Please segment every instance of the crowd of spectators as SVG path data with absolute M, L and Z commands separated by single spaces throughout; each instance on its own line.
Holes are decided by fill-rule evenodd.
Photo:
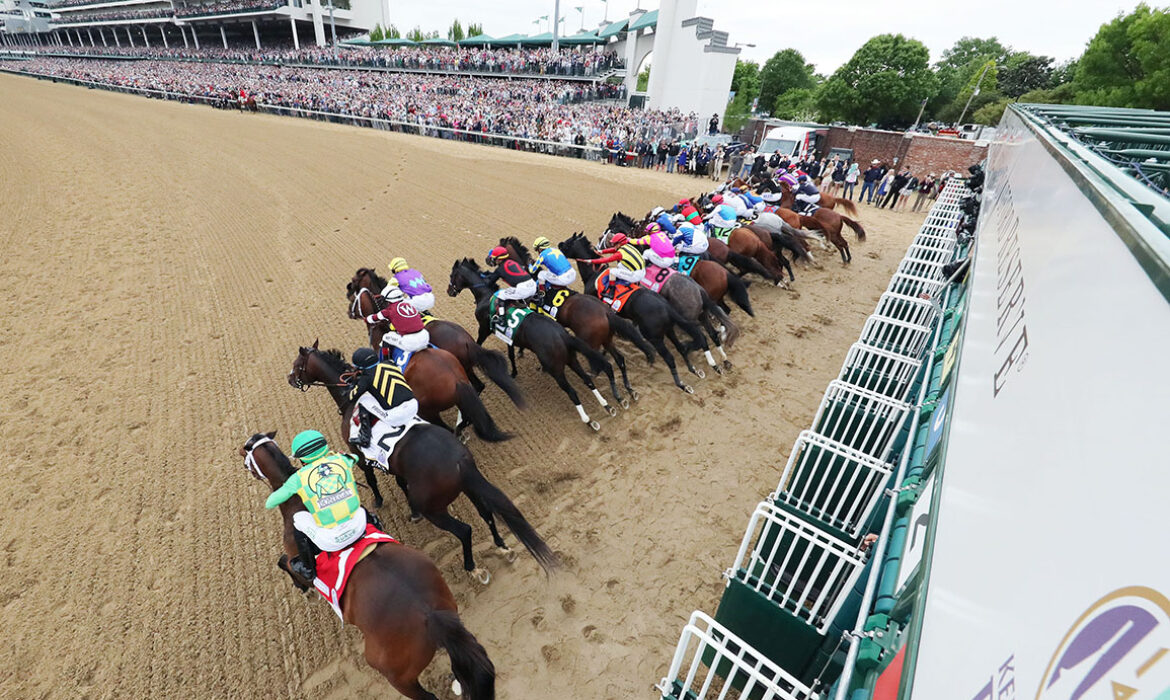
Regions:
M 337 70 L 327 71 L 312 68 L 225 63 L 189 63 L 170 61 L 117 62 L 43 57 L 17 63 L 19 70 L 40 75 L 98 83 L 117 88 L 166 92 L 179 99 L 186 97 L 232 102 L 241 91 L 267 108 L 318 111 L 340 115 L 388 120 L 416 127 L 423 132 L 452 138 L 451 129 L 486 135 L 499 135 L 602 148 L 610 143 L 629 143 L 638 139 L 658 139 L 692 135 L 697 131 L 698 117 L 674 111 L 636 110 L 599 101 L 613 98 L 621 86 L 539 80 L 518 82 L 493 78 Z
M 565 49 L 496 49 L 433 47 L 373 48 L 293 47 L 289 45 L 262 48 L 176 47 L 56 46 L 44 49 L 44 53 L 67 53 L 93 55 L 134 56 L 179 60 L 228 61 L 250 63 L 319 65 L 323 66 L 454 72 L 481 72 L 501 74 L 538 75 L 569 77 L 590 77 L 602 74 L 622 64 L 612 52 Z M 83 21 L 97 21 L 88 17 Z
M 216 0 L 214 1 L 175 7 L 175 17 L 184 17 L 225 14 L 273 9 L 287 5 L 287 0 Z
M 151 9 L 71 13 L 53 21 L 58 25 L 134 20 L 161 18 L 170 18 L 172 14 L 170 7 L 163 9 Z

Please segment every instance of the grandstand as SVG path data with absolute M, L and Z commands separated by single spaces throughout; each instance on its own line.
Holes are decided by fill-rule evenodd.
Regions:
M 716 613 L 693 612 L 658 689 L 667 699 L 760 698 L 775 700 L 912 700 L 1073 697 L 1170 698 L 1170 579 L 1152 536 L 1162 528 L 1165 452 L 1158 437 L 1170 388 L 1157 357 L 1170 341 L 1170 202 L 1157 191 L 1167 152 L 1159 127 L 1170 114 L 1015 104 L 1005 114 L 985 168 L 967 183 L 952 180 L 943 191 L 826 394 L 810 428 L 797 438 L 776 490 L 752 512 Z

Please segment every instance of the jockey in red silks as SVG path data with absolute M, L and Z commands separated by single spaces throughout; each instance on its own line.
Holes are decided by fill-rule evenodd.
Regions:
M 425 327 L 420 314 L 400 288 L 394 287 L 388 289 L 386 297 L 387 307 L 381 311 L 364 318 L 368 325 L 372 325 L 381 321 L 388 321 L 392 327 L 383 335 L 382 344 L 385 351 L 384 356 L 394 356 L 393 348 L 399 349 L 404 357 L 424 349 L 429 346 L 429 334 Z
M 646 272 L 645 261 L 641 252 L 621 233 L 614 233 L 610 239 L 610 248 L 603 249 L 598 252 L 604 257 L 581 261 L 586 263 L 599 265 L 617 262 L 616 266 L 610 269 L 610 274 L 606 282 L 606 286 L 601 295 L 603 296 L 616 286 L 615 280 L 627 284 L 637 284 L 644 280 Z
M 702 219 L 699 213 L 687 198 L 679 201 L 678 208 L 685 221 L 694 225 L 701 225 Z
M 484 276 L 484 281 L 490 285 L 502 279 L 508 286 L 498 291 L 495 297 L 502 302 L 510 302 L 514 305 L 522 306 L 537 293 L 537 283 L 527 271 L 517 261 L 510 259 L 507 249 L 499 245 L 489 252 L 486 262 L 496 268 Z M 507 303 L 499 303 L 496 312 L 503 315 Z

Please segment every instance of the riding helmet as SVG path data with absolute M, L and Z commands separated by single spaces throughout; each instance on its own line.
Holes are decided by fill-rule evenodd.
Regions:
M 390 285 L 385 295 L 386 301 L 397 302 L 407 300 L 407 296 L 399 286 L 395 285 Z
M 408 269 L 408 263 L 403 257 L 395 257 L 389 262 L 388 266 L 391 272 L 394 273 L 402 272 Z
M 291 445 L 294 457 L 303 461 L 310 461 L 324 454 L 328 449 L 327 439 L 317 430 L 306 430 L 297 434 L 294 438 Z
M 624 245 L 628 243 L 628 239 L 626 235 L 622 233 L 618 232 L 613 234 L 610 239 L 610 245 L 613 247 L 619 247 Z
M 538 252 L 543 250 L 546 248 L 551 247 L 551 242 L 545 237 L 542 236 L 535 239 L 533 245 L 534 250 Z
M 500 261 L 508 258 L 508 254 L 507 249 L 502 246 L 495 246 L 489 253 L 487 259 L 490 264 L 494 264 Z
M 378 363 L 378 357 L 374 350 L 368 347 L 363 347 L 354 351 L 352 358 L 353 365 L 359 369 L 368 369 L 374 366 Z

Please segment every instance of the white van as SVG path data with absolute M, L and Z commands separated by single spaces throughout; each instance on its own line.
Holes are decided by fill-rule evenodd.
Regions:
M 782 156 L 797 159 L 802 159 L 817 151 L 822 139 L 827 137 L 828 130 L 810 127 L 794 126 L 784 126 L 773 128 L 767 131 L 764 139 L 758 147 L 760 153 L 769 155 L 778 150 Z

